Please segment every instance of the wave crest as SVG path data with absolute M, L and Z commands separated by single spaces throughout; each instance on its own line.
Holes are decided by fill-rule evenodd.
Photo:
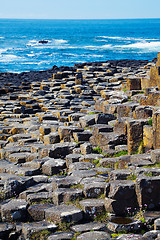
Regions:
M 68 43 L 68 41 L 63 39 L 54 39 L 55 44 L 63 44 Z
M 17 56 L 12 54 L 7 54 L 9 55 L 1 55 L 0 58 L 0 62 L 11 62 L 21 60 L 21 61 L 25 59 L 22 57 Z
M 160 47 L 160 41 L 156 42 L 139 42 L 126 45 L 120 45 L 116 47 L 125 48 L 140 49 L 145 49 L 154 50 L 158 50 Z
M 32 46 L 30 47 L 37 46 L 43 46 L 43 47 L 47 46 L 60 45 L 68 43 L 68 41 L 63 39 L 58 39 L 48 40 L 46 39 L 44 40 L 48 42 L 44 44 L 43 44 L 39 42 L 41 40 L 30 40 L 27 44 L 27 46 Z
M 108 39 L 117 40 L 132 41 L 155 41 L 159 39 L 155 39 L 153 38 L 149 39 L 145 38 L 147 39 L 140 37 L 139 38 L 133 37 L 127 37 L 113 36 L 99 36 L 96 38 L 101 38 Z M 100 41 L 104 41 L 102 40 L 97 40 Z

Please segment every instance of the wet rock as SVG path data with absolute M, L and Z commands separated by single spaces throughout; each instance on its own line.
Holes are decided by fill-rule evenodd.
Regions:
M 3 239 L 9 239 L 9 234 L 13 231 L 15 230 L 15 225 L 10 223 L 0 223 L 0 238 Z
M 95 167 L 94 164 L 93 164 L 89 162 L 78 162 L 76 163 L 72 163 L 69 167 L 68 172 L 70 173 L 74 171 L 81 170 L 87 170 L 91 169 Z
M 160 147 L 160 142 L 159 135 L 160 137 L 159 133 L 160 131 L 159 120 L 160 116 L 160 112 L 159 110 L 157 111 L 153 114 L 153 145 L 154 149 L 156 149 Z
M 97 160 L 103 158 L 103 156 L 104 155 L 95 153 L 93 154 L 81 155 L 81 158 L 78 160 L 81 162 L 94 162 L 92 161 Z
M 45 44 L 49 43 L 48 42 L 48 40 L 39 40 L 38 43 Z
M 58 177 L 52 180 L 53 191 L 54 190 L 60 188 L 70 188 L 72 186 L 79 184 L 82 179 L 81 177 L 67 176 L 65 177 L 59 177 L 58 179 Z
M 81 156 L 80 154 L 70 154 L 66 156 L 66 164 L 68 168 L 72 163 L 79 162 L 79 160 Z
M 158 236 L 158 235 L 160 232 L 159 230 L 153 230 L 148 232 L 147 231 L 144 235 L 143 233 L 143 238 L 141 239 L 146 240 L 150 240 L 148 239 L 152 240 L 156 239 Z
M 43 137 L 44 145 L 54 144 L 55 143 L 59 143 L 60 141 L 59 134 L 55 132 L 53 133 L 49 133 L 51 134 L 46 135 Z
M 138 78 L 134 77 L 136 78 L 131 78 L 127 79 L 127 90 L 140 90 L 141 88 L 141 78 Z
M 40 193 L 36 193 L 28 194 L 27 197 L 27 201 L 29 204 L 45 202 L 47 203 L 47 202 L 51 203 L 52 201 L 52 193 L 48 192 L 38 192 Z
M 84 184 L 84 194 L 86 198 L 97 198 L 103 194 L 104 194 L 106 186 L 106 183 L 102 182 L 94 182 L 92 183 Z
M 96 218 L 96 216 L 101 215 L 105 213 L 104 202 L 104 200 L 102 199 L 84 199 L 86 200 L 81 200 L 79 203 L 85 213 L 85 217 L 87 218 L 91 218 L 92 219 Z
M 117 60 L 104 62 L 77 64 L 73 67 L 54 67 L 50 70 L 17 74 L 0 74 L 2 89 L 0 103 L 0 156 L 1 160 L 0 167 L 1 215 L 3 221 L 11 221 L 12 213 L 19 217 L 21 212 L 20 205 L 16 203 L 20 200 L 26 201 L 26 206 L 24 214 L 25 219 L 19 218 L 20 223 L 12 230 L 6 233 L 6 238 L 23 240 L 31 238 L 56 239 L 70 239 L 76 236 L 71 232 L 56 232 L 56 226 L 50 228 L 47 222 L 34 222 L 44 220 L 57 222 L 61 225 L 74 222 L 81 221 L 81 227 L 71 226 L 75 232 L 86 232 L 79 235 L 85 239 L 108 239 L 108 235 L 104 237 L 102 233 L 106 233 L 105 224 L 93 222 L 85 223 L 89 219 L 102 219 L 106 222 L 107 212 L 125 215 L 127 207 L 133 210 L 146 203 L 148 209 L 159 209 L 159 190 L 158 186 L 159 168 L 151 166 L 159 162 L 158 143 L 158 131 L 159 91 L 158 87 L 152 88 L 152 83 L 158 83 L 158 65 L 151 70 L 150 79 L 148 75 L 149 68 L 155 64 L 145 66 L 146 61 Z M 146 218 L 146 224 L 149 229 L 158 215 Z M 124 234 L 122 239 L 138 239 L 139 235 Z M 125 154 L 129 150 L 128 154 L 134 153 L 140 147 L 142 154 L 119 156 Z M 9 206 L 12 200 L 18 201 L 10 207 L 4 208 L 5 205 Z M 27 223 L 22 226 L 22 221 L 35 221 Z M 131 181 L 125 180 L 133 177 L 138 179 Z M 140 88 L 144 86 L 145 86 L 145 94 Z M 153 127 L 150 119 L 153 114 Z M 75 208 L 80 205 L 84 209 Z M 156 73 L 156 79 L 152 76 Z M 143 167 L 148 164 L 148 168 Z M 153 151 L 149 150 L 154 147 Z M 97 231 L 101 233 L 97 235 Z
M 72 230 L 75 232 L 83 232 L 94 231 L 92 230 L 97 231 L 105 231 L 106 229 L 106 225 L 103 223 L 92 222 L 88 223 L 82 224 L 72 226 L 71 229 Z
M 37 158 L 37 154 L 33 153 L 29 153 L 25 152 L 26 153 L 16 153 L 10 154 L 9 159 L 11 162 L 20 163 L 29 162 L 27 161 L 32 161 L 32 160 Z
M 127 118 L 122 118 L 124 117 L 120 118 L 117 118 L 117 119 L 114 126 L 114 132 L 118 134 L 122 134 L 126 135 L 127 133 Z
M 116 119 L 115 115 L 111 114 L 107 114 L 103 113 L 104 114 L 96 114 L 95 116 L 95 120 L 96 124 L 108 124 L 108 121 L 111 121 Z
M 143 128 L 143 145 L 145 149 L 145 152 L 150 151 L 148 150 L 153 149 L 153 127 L 149 125 L 144 125 Z
M 54 159 L 50 158 L 49 160 L 45 162 L 42 166 L 42 170 L 43 174 L 45 174 L 49 176 L 56 174 L 65 168 L 65 166 L 66 162 L 64 160 L 60 159 Z
M 95 136 L 102 132 L 112 132 L 113 130 L 113 126 L 111 126 L 104 124 L 96 124 L 94 125 L 93 126 L 93 130 L 92 134 Z
M 112 209 L 111 213 L 112 212 L 113 212 L 117 215 L 125 215 L 126 212 L 128 207 L 134 211 L 134 209 L 138 207 L 138 204 L 135 189 L 135 185 L 133 181 L 124 181 L 126 180 L 120 181 L 117 180 L 110 183 L 110 191 L 108 196 L 113 200 L 110 200 L 106 198 L 105 201 L 105 205 L 106 211 L 110 211 L 111 207 Z
M 56 223 L 67 222 L 78 222 L 83 219 L 83 215 L 82 210 L 72 205 L 61 205 L 59 206 L 53 207 L 45 210 L 45 217 L 46 221 L 52 221 Z
M 133 112 L 135 109 L 139 104 L 132 102 L 128 102 L 120 105 L 118 105 L 117 110 L 117 116 L 118 118 L 125 117 L 133 117 Z
M 89 141 L 90 137 L 92 136 L 91 132 L 87 131 L 82 132 L 84 133 L 73 133 L 73 136 L 76 142 L 80 142 Z
M 73 238 L 74 237 L 74 233 L 72 232 L 58 232 L 56 233 L 55 233 L 51 235 L 46 239 L 49 240 L 64 240 L 62 239 L 66 240 L 69 240 Z
M 158 149 L 154 150 L 152 150 L 151 153 L 151 160 L 155 165 L 155 163 L 159 163 L 160 161 L 160 150 Z
M 64 157 L 72 153 L 73 149 L 76 148 L 77 144 L 75 143 L 65 142 L 67 143 L 58 143 L 53 145 L 52 147 L 52 151 L 50 153 L 50 157 L 57 158 Z
M 128 146 L 128 153 L 130 154 L 136 152 L 140 146 L 141 143 L 143 139 L 143 125 L 145 125 L 145 121 L 143 120 L 130 120 L 132 121 L 128 121 L 127 124 L 128 140 L 127 138 Z
M 64 139 L 63 140 L 63 141 L 68 142 L 72 139 L 70 138 L 73 137 L 73 133 L 79 132 L 83 132 L 83 129 L 77 127 L 71 126 L 66 127 L 64 126 L 60 126 L 58 129 L 59 137 L 60 135 L 60 140 Z
M 53 195 L 53 199 L 52 199 L 54 204 L 58 205 L 62 203 L 68 204 L 66 203 L 70 202 L 73 202 L 78 199 L 82 199 L 83 197 L 83 191 L 80 189 L 76 189 L 64 188 L 60 188 L 54 191 L 52 197 Z
M 29 214 L 34 221 L 41 221 L 45 219 L 45 209 L 49 208 L 55 205 L 49 204 L 45 203 L 47 204 L 36 204 L 29 206 L 28 211 Z
M 158 175 L 158 177 L 149 177 L 145 176 L 147 177 L 140 177 L 136 179 L 136 191 L 139 204 L 139 205 L 144 206 L 146 206 L 147 209 L 152 210 L 154 209 L 155 210 L 159 208 L 159 183 L 160 179 Z
M 12 222 L 15 221 L 22 221 L 27 220 L 27 208 L 28 204 L 25 200 L 17 199 L 12 199 L 7 203 L 2 205 L 1 207 L 1 211 L 2 221 Z
M 85 144 L 81 144 L 80 149 L 81 147 L 81 153 L 85 155 L 88 154 L 92 153 L 92 147 L 90 143 L 83 143 Z
M 136 119 L 140 119 L 144 118 L 143 119 L 147 118 L 151 118 L 152 117 L 152 113 L 153 113 L 152 107 L 146 106 L 139 106 L 137 107 L 136 107 L 133 113 L 133 117 Z
M 94 232 L 89 232 L 80 234 L 77 238 L 77 240 L 84 240 L 86 239 L 90 240 L 94 239 L 101 240 L 110 240 L 111 238 L 109 234 L 105 232 L 101 231 L 92 231 Z
M 123 234 L 119 236 L 118 235 L 117 239 L 122 240 L 131 240 L 129 239 L 134 240 L 139 240 L 143 239 L 142 236 L 143 235 L 133 234 Z
M 71 172 L 71 176 L 76 177 L 82 178 L 87 177 L 91 177 L 96 175 L 96 171 L 91 169 L 87 170 L 75 170 Z
M 22 233 L 25 239 L 33 237 L 32 238 L 40 237 L 41 236 L 42 238 L 46 237 L 46 233 L 51 233 L 56 231 L 57 227 L 54 223 L 50 223 L 43 221 L 39 221 L 41 222 L 28 223 L 24 223 L 22 227 Z
M 95 118 L 94 114 L 92 115 L 87 115 L 83 117 L 80 118 L 79 121 L 82 127 L 83 128 L 87 127 L 91 125 L 94 125 L 95 123 Z
M 99 146 L 103 149 L 106 150 L 112 148 L 113 150 L 116 145 L 121 145 L 126 143 L 126 136 L 122 135 L 124 134 L 120 135 L 115 133 L 99 133 L 98 135 L 94 136 L 93 135 L 90 139 L 90 143 L 93 145 Z
M 133 172 L 127 169 L 122 169 L 124 170 L 120 169 L 116 169 L 116 170 L 111 171 L 109 174 L 110 181 L 121 180 L 127 180 L 127 178 L 133 174 Z

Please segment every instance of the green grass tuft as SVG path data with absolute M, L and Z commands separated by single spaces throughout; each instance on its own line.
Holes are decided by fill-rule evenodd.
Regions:
M 94 219 L 94 221 L 106 223 L 108 223 L 109 217 L 108 213 L 106 212 L 101 213 L 103 214 L 97 214 L 97 215 Z
M 148 120 L 148 124 L 151 126 L 153 126 L 152 118 L 151 118 Z
M 122 151 L 121 151 L 117 153 L 114 154 L 113 157 L 119 157 L 125 155 L 129 154 L 128 153 L 128 151 L 124 150 Z
M 102 149 L 98 146 L 95 148 L 93 148 L 93 151 L 100 154 L 102 153 Z
M 52 234 L 52 232 L 47 230 L 42 230 L 42 231 L 35 233 L 34 233 L 30 236 L 30 240 L 42 240 L 47 239 L 48 236 Z
M 131 173 L 127 178 L 127 180 L 136 180 L 136 175 L 133 173 Z
M 95 115 L 97 113 L 93 112 L 89 112 L 89 113 L 86 114 L 88 115 Z
M 160 168 L 160 163 L 156 163 L 152 165 L 148 165 L 142 167 L 147 168 L 155 167 Z

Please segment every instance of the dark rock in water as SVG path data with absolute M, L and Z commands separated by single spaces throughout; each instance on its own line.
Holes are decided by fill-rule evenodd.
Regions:
M 37 43 L 46 44 L 48 43 L 48 40 L 41 40 Z

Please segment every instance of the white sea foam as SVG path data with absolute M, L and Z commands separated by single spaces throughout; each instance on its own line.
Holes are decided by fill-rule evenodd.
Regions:
M 32 57 L 36 55 L 32 53 L 31 54 L 27 54 L 28 57 Z
M 65 48 L 70 49 L 81 49 L 83 47 L 79 46 L 65 46 Z
M 38 63 L 30 62 L 24 62 L 21 64 L 26 65 L 31 65 L 36 64 Z
M 4 52 L 4 49 L 0 49 L 0 54 Z
M 100 58 L 104 57 L 104 55 L 92 54 L 88 54 L 90 55 L 84 55 L 90 57 Z
M 57 44 L 63 44 L 68 43 L 68 41 L 63 39 L 53 39 L 56 45 Z
M 44 41 L 48 41 L 48 42 L 44 44 L 38 42 L 40 41 L 38 40 L 39 41 L 35 40 L 31 40 L 25 45 L 33 47 L 40 49 L 41 48 L 50 48 L 48 49 L 60 48 L 64 46 L 65 46 L 66 43 L 68 43 L 68 41 L 63 39 L 53 39 L 52 41 L 44 39 L 46 40 Z
M 98 47 L 99 46 L 89 45 L 87 46 L 85 46 L 81 48 L 88 49 L 94 49 Z
M 51 62 L 47 61 L 41 61 L 36 64 L 38 65 L 45 64 L 49 64 Z
M 0 54 L 7 52 L 8 50 L 12 50 L 12 48 L 1 48 L 0 50 Z
M 69 53 L 63 53 L 63 55 L 76 57 L 80 55 L 77 54 Z
M 108 42 L 108 40 L 104 39 L 95 39 L 95 41 L 100 42 Z
M 107 44 L 100 47 L 103 49 L 112 49 L 114 47 L 110 44 Z
M 112 45 L 110 44 L 106 44 L 101 46 L 96 45 L 92 45 L 80 46 L 64 46 L 60 48 L 69 49 L 82 49 L 97 50 L 101 50 L 105 48 L 105 49 L 109 48 L 107 49 L 112 48 Z
M 114 39 L 123 40 L 127 38 L 122 37 L 118 37 L 117 35 L 117 37 L 103 36 L 97 36 L 100 38 L 110 39 Z
M 21 60 L 26 60 L 23 58 L 12 54 L 9 54 L 5 55 L 0 55 L 0 62 L 11 62 Z
M 119 45 L 106 44 L 99 46 L 84 46 L 80 47 L 83 49 L 98 50 L 106 50 L 104 49 L 111 50 L 115 50 L 132 49 L 142 49 L 144 52 L 144 50 L 149 51 L 159 51 L 160 47 L 160 41 L 156 41 L 148 42 L 141 39 L 141 40 L 135 43 Z
M 6 39 L 4 37 L 0 37 L 0 39 Z
M 44 41 L 49 41 L 45 44 L 39 43 L 40 40 L 30 40 L 27 45 L 28 46 L 36 46 L 41 45 L 42 46 L 50 44 L 52 42 L 49 40 L 44 39 L 46 40 Z
M 36 40 L 30 40 L 27 45 L 28 46 L 33 46 L 38 45 L 38 41 Z
M 142 41 L 144 42 L 139 42 L 131 44 L 123 45 L 115 46 L 118 48 L 126 48 L 131 49 L 129 48 L 136 49 L 142 49 L 155 50 L 159 50 L 160 46 L 160 41 L 156 42 L 150 42 Z
M 112 36 L 97 36 L 97 38 L 111 39 L 116 40 L 120 40 L 131 41 L 129 40 L 136 41 L 153 41 L 158 40 L 153 38 L 154 39 L 145 39 L 141 37 L 140 38 L 130 37 L 126 37 Z M 97 40 L 99 41 L 103 41 L 103 39 L 101 40 Z
M 101 46 L 95 46 L 97 45 L 93 46 L 86 46 L 80 48 L 84 49 L 97 50 L 110 49 L 112 49 L 114 47 L 110 44 L 106 44 Z

